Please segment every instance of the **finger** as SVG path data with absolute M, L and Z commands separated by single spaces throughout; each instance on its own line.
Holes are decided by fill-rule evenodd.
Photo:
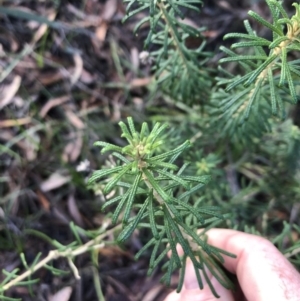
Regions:
M 247 300 L 254 301 L 263 301 L 267 300 L 278 301 L 286 300 L 293 301 L 300 301 L 300 278 L 299 274 L 289 261 L 281 254 L 271 242 L 261 237 L 232 230 L 218 229 L 212 229 L 207 232 L 208 236 L 208 242 L 212 245 L 237 255 L 236 259 L 224 256 L 225 261 L 224 266 L 231 272 L 237 275 L 239 282 Z
M 175 291 L 174 291 L 168 295 L 164 301 L 181 301 L 181 294 L 179 294 Z

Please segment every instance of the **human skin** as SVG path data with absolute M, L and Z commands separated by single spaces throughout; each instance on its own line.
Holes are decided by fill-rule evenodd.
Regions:
M 220 297 L 219 299 L 213 296 L 207 284 L 205 285 L 203 290 L 199 289 L 192 263 L 188 262 L 182 291 L 178 294 L 174 292 L 168 295 L 165 301 L 211 301 L 215 300 L 230 301 L 300 301 L 300 274 L 294 267 L 276 248 L 271 242 L 264 238 L 250 234 L 243 233 L 238 231 L 223 229 L 212 229 L 207 232 L 209 244 L 235 254 L 238 258 L 233 258 L 224 256 L 224 267 L 229 271 L 237 275 L 239 290 L 235 294 L 221 286 L 215 278 L 211 276 L 211 281 Z

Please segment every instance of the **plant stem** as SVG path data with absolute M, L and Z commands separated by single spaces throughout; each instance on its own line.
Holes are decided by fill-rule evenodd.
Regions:
M 80 278 L 78 271 L 71 258 L 75 257 L 88 251 L 92 249 L 96 249 L 104 247 L 105 243 L 101 242 L 104 238 L 112 233 L 123 226 L 120 224 L 113 228 L 98 236 L 92 240 L 88 241 L 86 244 L 82 245 L 77 248 L 73 249 L 69 249 L 61 251 L 59 250 L 51 250 L 47 257 L 46 257 L 34 266 L 22 274 L 18 276 L 0 288 L 0 292 L 3 292 L 16 285 L 23 280 L 30 276 L 38 270 L 44 267 L 47 263 L 58 258 L 63 257 L 69 258 L 68 259 L 70 267 L 74 274 L 77 279 Z

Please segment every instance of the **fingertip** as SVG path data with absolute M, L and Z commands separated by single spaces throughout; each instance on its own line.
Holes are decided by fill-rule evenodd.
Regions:
M 171 293 L 166 297 L 167 298 L 163 300 L 165 301 L 180 301 L 180 294 L 179 294 L 175 291 Z

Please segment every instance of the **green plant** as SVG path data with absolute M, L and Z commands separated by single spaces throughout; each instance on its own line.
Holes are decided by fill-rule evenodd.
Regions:
M 206 272 L 203 268 L 206 264 L 212 273 L 221 272 L 216 264 L 211 265 L 211 260 L 221 261 L 221 249 L 216 253 L 205 242 L 204 237 L 196 235 L 197 228 L 210 228 L 202 215 L 207 214 L 208 221 L 222 219 L 218 210 L 203 204 L 214 203 L 217 198 L 220 207 L 226 208 L 222 202 L 222 197 L 230 198 L 233 193 L 233 200 L 227 207 L 228 211 L 237 200 L 240 210 L 227 224 L 237 229 L 237 220 L 249 209 L 239 201 L 249 194 L 255 196 L 261 191 L 271 191 L 270 186 L 274 175 L 270 169 L 257 166 L 252 159 L 246 164 L 246 156 L 238 158 L 245 143 L 255 149 L 266 132 L 274 132 L 278 127 L 278 119 L 283 119 L 287 116 L 285 104 L 296 104 L 298 100 L 299 70 L 299 60 L 290 54 L 299 51 L 300 21 L 300 5 L 294 2 L 296 13 L 290 18 L 280 0 L 265 0 L 272 14 L 272 23 L 252 11 L 248 13 L 257 22 L 272 32 L 272 40 L 258 36 L 251 26 L 249 21 L 245 21 L 246 33 L 230 33 L 224 37 L 242 40 L 231 45 L 231 49 L 221 47 L 222 52 L 227 56 L 218 62 L 222 64 L 236 64 L 235 69 L 239 71 L 233 74 L 223 67 L 219 67 L 220 75 L 215 82 L 212 78 L 213 73 L 205 65 L 210 54 L 203 51 L 204 43 L 196 51 L 187 47 L 186 39 L 192 37 L 196 38 L 201 36 L 202 28 L 197 29 L 183 22 L 185 16 L 182 9 L 198 11 L 201 1 L 154 1 L 149 3 L 133 0 L 124 2 L 128 3 L 126 20 L 141 11 L 148 10 L 148 15 L 137 23 L 135 32 L 143 25 L 148 24 L 149 31 L 144 46 L 148 49 L 151 44 L 154 50 L 147 54 L 153 57 L 154 65 L 153 70 L 158 84 L 167 96 L 177 101 L 174 105 L 187 112 L 186 117 L 193 114 L 185 104 L 196 109 L 199 116 L 204 122 L 198 121 L 197 127 L 205 133 L 200 136 L 212 146 L 211 135 L 216 129 L 220 129 L 217 136 L 223 141 L 229 138 L 231 149 L 220 147 L 217 151 L 223 159 L 217 160 L 210 154 L 205 158 L 199 159 L 197 154 L 190 155 L 190 161 L 199 163 L 191 168 L 186 165 L 180 168 L 174 164 L 175 160 L 188 146 L 187 142 L 178 147 L 178 141 L 163 147 L 168 150 L 159 154 L 153 153 L 160 150 L 162 142 L 159 138 L 164 127 L 156 124 L 150 133 L 144 122 L 140 133 L 136 131 L 132 120 L 128 119 L 129 129 L 121 122 L 122 134 L 130 145 L 122 148 L 103 142 L 95 143 L 103 148 L 101 152 L 112 151 L 116 159 L 116 167 L 95 171 L 89 183 L 108 177 L 105 181 L 104 193 L 110 193 L 114 189 L 121 194 L 107 201 L 103 207 L 118 204 L 112 218 L 114 224 L 122 211 L 123 229 L 117 241 L 122 242 L 132 234 L 135 229 L 143 227 L 150 228 L 153 235 L 137 255 L 138 256 L 148 248 L 153 247 L 149 268 L 150 273 L 168 252 L 172 250 L 172 255 L 164 267 L 168 270 L 162 280 L 169 284 L 172 271 L 181 267 L 181 275 L 177 291 L 181 290 L 186 258 L 191 258 L 197 274 L 197 269 Z M 189 171 L 197 169 L 208 170 L 211 164 L 218 170 L 218 164 L 225 161 L 229 165 L 225 174 L 220 171 L 215 174 L 224 185 L 217 187 L 212 184 L 202 188 L 203 177 L 182 176 L 183 170 Z M 296 134 L 288 138 L 287 144 L 294 145 L 289 154 L 297 152 L 298 139 Z M 253 167 L 270 175 L 269 179 L 262 176 L 256 177 L 248 170 Z M 195 201 L 192 194 L 201 187 L 204 195 Z M 216 276 L 225 287 L 231 287 L 223 274 Z M 180 244 L 185 252 L 181 259 L 176 250 L 176 244 Z M 163 252 L 157 255 L 160 244 L 166 244 Z M 237 178 L 237 171 L 244 176 L 240 185 Z M 136 208 L 137 214 L 131 218 L 130 211 Z M 198 274 L 199 286 L 202 288 L 200 274 Z M 205 144 L 197 141 L 202 150 Z M 232 167 L 232 160 L 236 160 L 236 167 Z M 294 126 L 294 133 L 298 132 L 298 127 Z M 263 223 L 263 231 L 267 233 L 266 227 Z M 214 83 L 213 92 L 209 89 Z M 250 178 L 251 184 L 246 185 Z
M 95 265 L 98 266 L 98 257 L 96 255 L 99 249 L 103 248 L 105 245 L 105 239 L 108 235 L 113 234 L 121 226 L 117 226 L 111 229 L 107 229 L 108 224 L 104 223 L 102 227 L 95 231 L 86 231 L 71 223 L 70 226 L 75 238 L 73 242 L 67 245 L 63 245 L 57 241 L 50 238 L 45 234 L 35 230 L 26 230 L 27 234 L 39 237 L 51 244 L 54 249 L 50 251 L 47 256 L 43 258 L 40 252 L 29 265 L 27 261 L 24 253 L 20 253 L 20 258 L 25 269 L 22 273 L 19 268 L 16 268 L 11 271 L 2 270 L 3 279 L 0 284 L 0 298 L 4 301 L 15 301 L 22 300 L 5 296 L 6 292 L 11 288 L 15 286 L 20 286 L 20 285 L 28 287 L 30 292 L 32 293 L 32 286 L 40 281 L 38 278 L 32 278 L 35 273 L 42 268 L 46 269 L 56 276 L 61 276 L 69 274 L 69 271 L 64 270 L 54 267 L 53 261 L 62 258 L 68 259 L 67 260 L 69 267 L 76 279 L 80 279 L 80 274 L 74 262 L 76 257 L 84 253 L 90 252 Z M 81 237 L 87 237 L 90 239 L 85 243 L 83 243 Z M 104 300 L 99 297 L 98 293 L 99 300 Z
M 125 21 L 142 11 L 147 10 L 147 15 L 138 22 L 134 30 L 135 34 L 145 23 L 149 25 L 149 31 L 143 46 L 147 49 L 151 47 L 155 49 L 147 54 L 154 62 L 153 68 L 157 82 L 162 90 L 175 99 L 191 104 L 195 102 L 203 102 L 207 99 L 211 85 L 211 78 L 207 70 L 204 65 L 210 55 L 210 53 L 204 51 L 205 42 L 201 34 L 204 28 L 192 26 L 184 21 L 185 17 L 184 10 L 199 13 L 202 0 L 159 1 L 152 1 L 146 2 L 142 0 L 123 0 L 127 4 L 127 16 L 123 19 Z M 195 50 L 188 47 L 187 42 L 191 38 L 196 38 L 203 41 Z
M 272 23 L 252 11 L 248 13 L 254 20 L 271 31 L 272 38 L 268 39 L 257 35 L 247 20 L 244 22 L 246 33 L 230 33 L 225 35 L 224 39 L 235 38 L 239 41 L 232 44 L 230 49 L 221 46 L 221 49 L 227 57 L 220 60 L 220 64 L 229 63 L 237 63 L 240 71 L 238 74 L 230 74 L 225 68 L 219 68 L 223 76 L 218 78 L 217 85 L 224 88 L 219 89 L 213 96 L 213 101 L 218 104 L 222 113 L 220 122 L 226 136 L 230 137 L 246 135 L 246 140 L 251 136 L 257 137 L 270 128 L 270 118 L 272 114 L 282 119 L 286 117 L 286 104 L 296 104 L 298 100 L 298 91 L 300 74 L 299 59 L 291 54 L 300 50 L 300 6 L 297 2 L 293 4 L 297 13 L 289 17 L 280 0 L 266 0 L 272 16 Z
M 30 289 L 36 281 L 34 273 L 44 267 L 56 275 L 65 275 L 66 271 L 57 269 L 48 263 L 59 257 L 66 258 L 75 277 L 80 277 L 74 262 L 76 256 L 89 251 L 94 266 L 93 273 L 98 300 L 103 300 L 99 279 L 97 249 L 114 242 L 104 240 L 108 234 L 117 233 L 116 242 L 124 244 L 134 232 L 141 233 L 143 246 L 135 256 L 149 255 L 149 275 L 158 267 L 164 268 L 163 283 L 170 284 L 172 273 L 179 268 L 181 276 L 176 290 L 181 290 L 187 259 L 193 262 L 200 289 L 204 278 L 216 297 L 217 295 L 207 275 L 207 269 L 227 288 L 232 289 L 231 281 L 221 267 L 223 256 L 235 256 L 207 244 L 206 230 L 218 225 L 266 236 L 300 269 L 299 187 L 300 175 L 299 63 L 300 5 L 294 2 L 292 14 L 282 1 L 266 0 L 271 20 L 249 11 L 252 21 L 244 21 L 245 33 L 228 33 L 224 39 L 234 39 L 230 47 L 221 47 L 218 71 L 211 59 L 214 53 L 205 50 L 205 29 L 190 21 L 195 13 L 198 23 L 202 7 L 202 0 L 156 0 L 148 2 L 141 0 L 123 0 L 127 5 L 127 14 L 124 19 L 136 22 L 135 36 L 146 34 L 142 59 L 151 66 L 155 85 L 148 88 L 157 92 L 146 105 L 145 116 L 148 120 L 160 121 L 151 130 L 146 122 L 140 125 L 128 117 L 128 125 L 120 122 L 123 137 L 127 140 L 127 145 L 122 147 L 105 142 L 96 142 L 104 154 L 110 152 L 108 164 L 101 166 L 90 178 L 88 186 L 105 194 L 103 209 L 113 208 L 107 215 L 108 220 L 117 226 L 111 229 L 85 230 L 71 224 L 74 242 L 63 244 L 34 230 L 24 230 L 25 234 L 37 236 L 51 243 L 53 250 L 43 259 L 39 255 L 31 262 L 21 253 L 22 270 L 3 271 L 0 293 L 1 300 L 14 300 L 6 295 L 12 286 L 25 285 Z M 126 102 L 122 108 L 118 102 L 104 95 L 105 108 L 88 108 L 90 96 L 103 98 L 84 85 L 80 85 L 86 90 L 74 100 L 85 99 L 77 116 L 73 115 L 76 105 L 69 107 L 67 126 L 77 127 L 80 138 L 83 126 L 80 118 L 85 118 L 89 135 L 84 141 L 96 140 L 99 133 L 107 133 L 101 139 L 120 143 L 114 132 L 114 123 L 99 122 L 98 112 L 115 120 L 123 118 L 133 107 Z M 73 44 L 77 34 L 84 33 L 95 38 L 87 28 L 77 28 L 78 22 L 68 25 L 65 19 L 53 21 L 34 13 L 16 8 L 14 3 L 8 7 L 5 0 L 0 12 L 8 18 L 17 18 L 45 24 L 53 31 L 60 30 L 53 40 L 58 50 L 65 54 L 74 53 L 78 44 Z M 85 73 L 82 77 L 101 89 L 124 89 L 123 98 L 131 97 L 131 86 L 122 59 L 118 51 L 122 47 L 114 40 L 110 42 L 112 59 L 121 82 L 96 83 Z M 8 80 L 21 60 L 30 54 L 36 60 L 36 50 L 40 47 L 35 39 L 31 46 L 20 47 L 19 54 L 12 57 L 0 77 L 0 81 Z M 16 146 L 25 136 L 18 130 L 3 146 L 0 154 L 17 159 L 20 166 L 24 164 Z M 67 91 L 59 90 L 68 85 L 53 84 L 43 88 L 43 93 L 35 92 L 38 98 L 56 99 L 57 92 L 68 95 L 76 93 L 76 85 Z M 0 178 L 5 185 L 0 187 L 8 197 L 1 200 L 4 205 L 8 198 L 13 206 L 18 189 L 10 191 L 11 171 Z M 31 127 L 25 135 L 37 134 L 46 127 L 53 131 L 51 115 L 48 121 Z M 24 112 L 13 108 L 6 111 L 7 116 L 23 116 Z M 38 114 L 38 100 L 29 122 L 42 119 Z M 57 16 L 63 15 L 64 2 L 56 1 Z M 90 65 L 79 62 L 76 68 L 91 72 Z M 70 5 L 66 11 L 70 14 L 75 11 L 78 18 L 82 17 L 80 11 Z M 47 44 L 43 44 L 43 50 L 38 59 L 47 53 L 45 63 L 49 62 Z M 48 67 L 56 69 L 59 65 L 54 60 Z M 79 49 L 78 53 L 86 58 L 85 49 Z M 137 109 L 132 116 L 144 116 Z M 183 256 L 179 255 L 177 244 L 183 249 Z M 94 111 L 93 120 L 86 115 Z M 117 114 L 109 114 L 112 106 Z M 170 131 L 166 132 L 167 126 L 163 121 L 170 125 Z M 66 36 L 58 40 L 62 31 Z M 90 151 L 87 146 L 83 158 Z M 198 46 L 190 47 L 191 40 Z M 55 164 L 62 165 L 59 158 Z M 8 135 L 1 135 L 1 141 Z M 85 183 L 82 176 L 79 183 Z M 74 123 L 69 125 L 69 117 Z M 49 152 L 55 156 L 53 148 Z M 52 160 L 44 165 L 52 165 Z M 42 148 L 39 153 L 48 151 Z
M 89 180 L 90 185 L 101 179 L 105 183 L 104 194 L 109 194 L 113 189 L 118 194 L 112 198 L 107 200 L 102 208 L 117 204 L 112 217 L 112 223 L 116 224 L 121 215 L 123 229 L 116 240 L 120 243 L 128 239 L 136 228 L 147 228 L 151 229 L 152 236 L 136 256 L 137 258 L 149 248 L 152 248 L 148 272 L 150 275 L 169 252 L 169 258 L 164 265 L 166 271 L 162 281 L 170 285 L 172 271 L 181 268 L 181 274 L 177 289 L 178 293 L 182 288 L 187 258 L 193 263 L 200 288 L 203 288 L 203 277 L 209 285 L 214 295 L 218 296 L 206 272 L 205 267 L 216 277 L 223 286 L 229 289 L 233 287 L 229 279 L 222 270 L 219 264 L 223 262 L 222 255 L 235 256 L 206 243 L 205 232 L 210 228 L 225 219 L 218 208 L 201 204 L 201 198 L 194 202 L 192 196 L 202 189 L 209 180 L 209 176 L 197 176 L 184 174 L 188 164 L 184 163 L 180 168 L 176 163 L 177 158 L 192 144 L 188 141 L 169 151 L 161 151 L 161 147 L 166 139 L 163 135 L 167 125 L 156 123 L 150 132 L 147 123 L 143 123 L 140 132 L 136 131 L 132 118 L 128 118 L 128 126 L 122 122 L 118 123 L 122 130 L 122 137 L 126 138 L 129 145 L 122 147 L 104 142 L 96 142 L 95 145 L 102 147 L 102 153 L 111 151 L 116 160 L 114 166 L 95 171 Z M 178 254 L 177 245 L 180 245 L 184 253 L 182 257 Z M 198 234 L 199 227 L 204 229 Z M 132 213 L 136 210 L 136 214 Z

